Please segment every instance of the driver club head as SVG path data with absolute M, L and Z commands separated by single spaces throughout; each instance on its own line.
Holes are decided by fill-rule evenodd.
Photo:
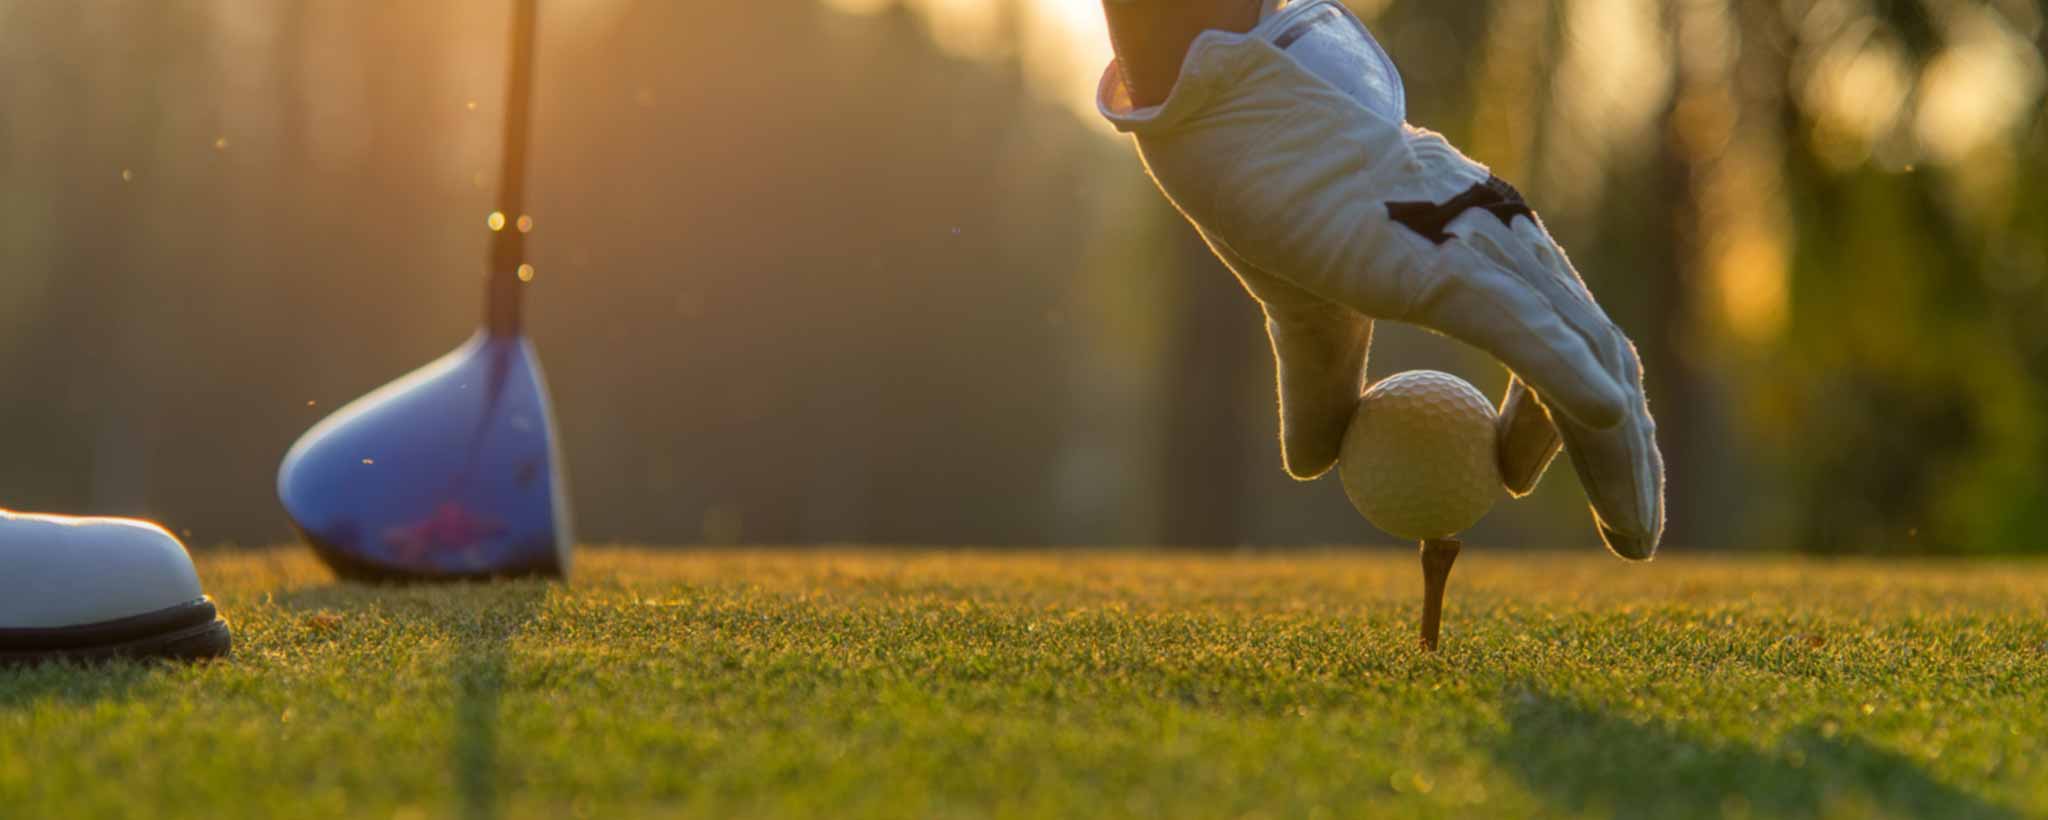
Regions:
M 285 456 L 278 478 L 279 497 L 293 524 L 323 561 L 344 579 L 376 581 L 441 581 L 511 577 L 567 577 L 573 544 L 566 486 L 548 393 L 534 348 L 524 335 L 482 330 L 453 352 L 340 409 L 307 432 Z

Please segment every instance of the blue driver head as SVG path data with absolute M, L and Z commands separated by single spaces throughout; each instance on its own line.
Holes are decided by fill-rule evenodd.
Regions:
M 291 520 L 316 553 L 342 577 L 360 580 L 446 580 L 514 576 L 567 576 L 572 540 L 565 482 L 545 382 L 531 344 L 523 336 L 483 330 L 454 352 L 341 409 L 305 434 L 287 454 L 279 473 L 279 495 Z
M 514 0 L 500 207 L 486 222 L 493 231 L 484 328 L 461 348 L 338 411 L 305 434 L 288 453 L 279 471 L 279 494 L 286 511 L 307 542 L 341 577 L 362 580 L 427 581 L 520 576 L 567 576 L 572 542 L 567 493 L 548 395 L 539 362 L 522 329 L 523 286 L 534 274 L 525 260 L 524 238 L 534 223 L 522 210 L 537 0 Z

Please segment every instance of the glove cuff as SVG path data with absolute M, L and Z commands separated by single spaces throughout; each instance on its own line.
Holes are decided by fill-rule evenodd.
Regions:
M 1311 83 L 1339 92 L 1397 127 L 1405 118 L 1405 94 L 1398 71 L 1363 23 L 1338 0 L 1297 0 L 1283 9 L 1268 0 L 1258 24 L 1245 34 L 1210 30 L 1195 38 L 1183 59 L 1176 81 L 1164 103 L 1140 108 L 1132 99 L 1119 62 L 1113 60 L 1102 74 L 1097 93 L 1098 111 L 1121 132 L 1143 135 L 1172 129 L 1225 93 L 1263 97 L 1273 105 L 1287 105 L 1302 90 L 1294 86 L 1302 78 L 1282 79 L 1288 72 L 1263 71 L 1276 61 L 1299 64 L 1302 73 L 1316 75 Z
M 1172 128 L 1207 106 L 1219 90 L 1225 89 L 1263 44 L 1253 35 L 1211 30 L 1200 35 L 1189 48 L 1176 82 L 1166 101 L 1158 105 L 1141 107 L 1133 102 L 1119 62 L 1112 60 L 1098 82 L 1097 109 L 1119 132 L 1137 134 L 1154 133 Z

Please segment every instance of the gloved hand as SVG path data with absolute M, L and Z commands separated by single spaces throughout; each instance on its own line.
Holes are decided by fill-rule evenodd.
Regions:
M 1299 0 L 1244 34 L 1206 31 L 1191 46 L 1171 95 L 1158 107 L 1136 108 L 1114 63 L 1099 88 L 1099 108 L 1120 130 L 1133 134 L 1153 179 L 1263 307 L 1279 370 L 1283 455 L 1288 472 L 1306 481 L 1333 467 L 1362 388 L 1373 318 L 1406 321 L 1460 339 L 1494 355 L 1514 373 L 1501 413 L 1501 464 L 1508 491 L 1521 496 L 1532 489 L 1561 444 L 1571 454 L 1607 546 L 1621 557 L 1643 561 L 1653 556 L 1663 529 L 1663 471 L 1635 348 L 1600 309 L 1560 248 L 1517 192 L 1434 133 L 1407 125 L 1399 73 L 1362 23 L 1336 0 Z

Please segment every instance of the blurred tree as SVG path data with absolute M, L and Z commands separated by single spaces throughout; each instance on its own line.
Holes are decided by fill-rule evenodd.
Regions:
M 2013 3 L 1850 4 L 1791 3 L 1778 15 L 1751 15 L 1762 41 L 1791 44 L 1792 66 L 1778 121 L 1790 124 L 1784 168 L 1793 226 L 1788 319 L 1745 370 L 1754 399 L 1750 416 L 1774 465 L 1787 475 L 1798 542 L 1818 549 L 1998 552 L 2040 550 L 2048 533 L 2048 385 L 2038 377 L 2043 250 L 2038 212 L 2025 209 L 2042 183 L 2040 8 Z M 1967 151 L 1941 151 L 1956 134 L 1970 134 Z M 1965 84 L 1945 84 L 1942 73 L 1972 71 Z

